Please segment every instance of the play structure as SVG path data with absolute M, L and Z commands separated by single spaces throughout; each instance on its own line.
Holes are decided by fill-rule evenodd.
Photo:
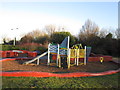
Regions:
M 70 68 L 70 66 L 76 65 L 77 66 L 80 64 L 84 64 L 85 66 L 88 61 L 88 58 L 90 54 L 91 50 L 91 47 L 89 47 L 85 46 L 83 49 L 82 44 L 73 45 L 70 49 L 69 46 L 70 37 L 69 36 L 67 37 L 63 40 L 61 44 L 55 44 L 49 43 L 48 47 L 48 51 L 42 54 L 31 60 L 24 63 L 25 64 L 27 64 L 37 61 L 37 65 L 41 64 L 40 63 L 40 58 L 46 55 L 47 55 L 48 59 L 47 60 L 47 65 L 51 65 L 52 63 L 56 63 L 56 65 L 57 67 Z M 82 63 L 79 62 L 82 61 Z
M 105 61 L 110 61 L 112 60 L 112 56 L 95 55 L 94 55 L 91 57 L 89 57 L 91 53 L 91 47 L 85 46 L 84 45 L 84 49 L 82 45 L 83 44 L 77 44 L 72 46 L 71 49 L 69 46 L 70 38 L 69 36 L 67 37 L 63 40 L 61 44 L 57 44 L 49 43 L 48 47 L 48 51 L 47 51 L 44 53 L 31 60 L 24 63 L 25 64 L 29 64 L 33 62 L 37 61 L 37 65 L 41 64 L 40 63 L 40 61 L 41 57 L 45 57 L 43 56 L 47 55 L 47 65 L 51 65 L 54 64 L 55 66 L 60 67 L 66 68 L 70 68 L 70 66 L 72 66 L 77 65 L 75 66 L 81 65 L 85 65 L 89 62 L 94 61 L 100 61 L 101 63 Z M 55 64 L 56 62 L 56 65 Z

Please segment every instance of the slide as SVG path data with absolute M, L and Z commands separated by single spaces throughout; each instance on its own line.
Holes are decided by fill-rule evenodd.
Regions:
M 49 52 L 46 52 L 38 56 L 31 60 L 24 63 L 22 64 L 28 64 L 40 59 L 40 58 L 44 56 Z

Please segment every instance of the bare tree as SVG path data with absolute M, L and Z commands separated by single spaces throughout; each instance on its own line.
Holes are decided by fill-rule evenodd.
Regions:
M 99 37 L 101 38 L 105 38 L 108 33 L 108 31 L 106 29 L 102 28 L 99 32 Z
M 36 38 L 40 36 L 44 36 L 46 33 L 45 32 L 38 29 L 34 30 L 33 31 L 28 33 L 26 36 L 30 36 L 34 38 Z
M 45 32 L 38 29 L 34 30 L 28 33 L 23 36 L 22 35 L 21 42 L 22 43 L 30 43 L 37 40 L 38 38 L 46 35 L 46 33 Z
M 67 29 L 64 25 L 60 26 L 62 25 L 58 26 L 56 26 L 52 24 L 48 25 L 46 25 L 44 29 L 48 35 L 52 35 L 54 32 L 58 32 L 67 31 Z
M 82 27 L 82 29 L 81 29 L 79 34 L 79 38 L 85 40 L 85 39 L 89 39 L 90 38 L 98 35 L 99 33 L 99 28 L 95 23 L 88 19 Z
M 45 31 L 46 31 L 48 35 L 50 35 L 56 31 L 57 30 L 56 26 L 51 24 L 52 25 L 46 25 L 45 27 Z

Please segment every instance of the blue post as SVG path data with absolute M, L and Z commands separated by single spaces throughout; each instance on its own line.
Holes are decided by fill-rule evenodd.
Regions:
M 91 52 L 91 47 L 86 47 L 86 62 L 88 62 L 88 59 Z

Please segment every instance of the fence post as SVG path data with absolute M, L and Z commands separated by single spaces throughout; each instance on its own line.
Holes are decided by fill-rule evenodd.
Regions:
M 70 68 L 70 49 L 68 49 L 68 68 Z
M 84 65 L 86 65 L 86 58 L 87 60 L 86 51 L 86 47 L 85 45 L 84 54 Z
M 48 49 L 48 60 L 47 65 L 50 65 L 50 50 L 49 52 L 50 47 L 50 43 L 49 42 Z
M 58 61 L 60 57 L 59 56 L 59 45 L 58 43 L 58 47 L 57 58 L 56 63 L 58 67 Z
M 76 49 L 76 53 L 77 63 L 77 67 L 79 63 L 79 49 Z

